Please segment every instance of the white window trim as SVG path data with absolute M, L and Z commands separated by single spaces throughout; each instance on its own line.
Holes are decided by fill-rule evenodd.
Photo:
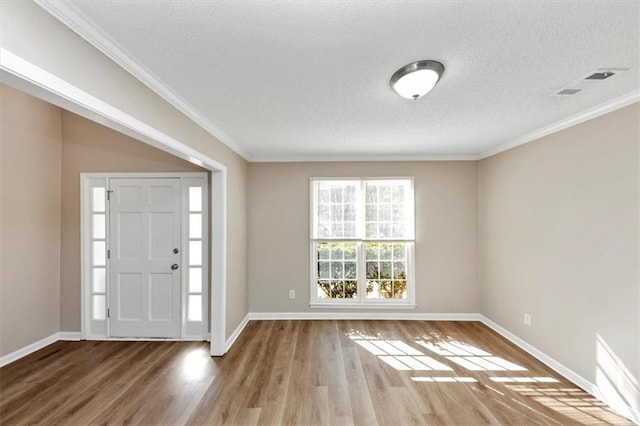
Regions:
M 309 307 L 314 308 L 371 309 L 415 309 L 417 306 L 415 302 L 415 201 L 414 177 L 394 176 L 392 177 L 311 177 L 309 182 L 310 206 L 310 243 L 309 266 L 310 298 Z M 328 181 L 359 181 L 406 180 L 410 181 L 410 201 L 413 207 L 408 211 L 410 219 L 413 223 L 413 232 L 414 239 L 365 239 L 361 238 L 323 239 L 314 238 L 315 216 L 317 209 L 317 201 L 314 195 L 314 181 Z M 362 283 L 366 281 L 366 265 L 363 248 L 365 242 L 407 242 L 407 299 L 367 299 L 362 292 Z M 344 242 L 353 242 L 357 243 L 358 288 L 358 299 L 321 299 L 317 297 L 316 256 L 316 243 L 325 241 Z M 358 225 L 362 227 L 364 214 L 363 209 L 364 203 L 358 199 Z
M 182 209 L 183 218 L 182 223 L 182 236 L 183 252 L 181 281 L 182 289 L 182 338 L 188 340 L 194 337 L 206 340 L 208 323 L 207 318 L 209 305 L 208 298 L 210 284 L 209 279 L 209 263 L 208 259 L 209 245 L 209 220 L 210 216 L 208 189 L 209 184 L 206 173 L 195 173 L 191 174 L 182 174 L 181 179 Z M 189 274 L 192 266 L 189 262 L 189 243 L 193 240 L 199 240 L 202 244 L 202 261 L 200 267 L 202 275 L 202 285 L 200 293 L 190 293 Z M 189 231 L 190 224 L 189 219 L 191 212 L 189 206 L 189 189 L 192 185 L 202 187 L 202 202 L 201 209 L 198 213 L 202 215 L 202 230 L 200 238 L 191 238 Z M 191 294 L 200 294 L 202 302 L 201 311 L 202 319 L 198 321 L 191 321 L 188 317 L 188 301 Z

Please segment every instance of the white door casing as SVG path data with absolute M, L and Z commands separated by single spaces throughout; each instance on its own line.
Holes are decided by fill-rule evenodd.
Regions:
M 131 179 L 111 178 L 109 182 L 109 223 L 110 246 L 109 269 L 109 334 L 113 337 L 139 337 L 178 338 L 181 334 L 181 233 L 181 179 L 171 178 L 159 178 Z
M 211 335 L 210 355 L 221 356 L 227 351 L 229 346 L 225 340 L 226 332 L 227 233 L 227 185 L 228 173 L 225 165 L 148 124 L 120 110 L 116 107 L 84 91 L 68 81 L 64 80 L 18 55 L 0 47 L 0 75 L 5 83 L 90 119 L 156 148 L 203 167 L 211 172 L 211 185 L 208 189 L 210 198 L 210 209 L 212 228 L 207 240 L 216 249 L 211 251 L 209 260 L 212 272 L 209 304 Z M 97 322 L 90 320 L 91 281 L 89 225 L 87 203 L 90 197 L 85 193 L 89 186 L 89 180 L 93 177 L 106 176 L 100 173 L 81 173 L 81 301 L 81 338 L 87 338 L 95 333 L 91 326 Z M 95 329 L 96 335 L 105 336 L 105 331 Z

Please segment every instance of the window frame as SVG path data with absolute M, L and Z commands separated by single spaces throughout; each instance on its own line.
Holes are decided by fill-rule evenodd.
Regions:
M 105 250 L 109 249 L 110 240 L 109 233 L 109 206 L 106 199 L 106 193 L 110 188 L 110 180 L 121 178 L 176 178 L 181 180 L 181 244 L 182 250 L 181 265 L 188 265 L 189 249 L 189 226 L 188 187 L 202 187 L 202 204 L 200 213 L 202 214 L 202 270 L 203 280 L 201 292 L 202 300 L 202 319 L 198 321 L 187 320 L 188 308 L 187 304 L 189 292 L 188 271 L 189 267 L 181 267 L 181 334 L 178 340 L 206 340 L 209 321 L 210 293 L 211 282 L 209 272 L 211 259 L 209 255 L 210 233 L 209 228 L 214 212 L 209 201 L 211 184 L 209 174 L 202 172 L 178 172 L 146 173 L 126 172 L 120 173 L 101 172 L 97 173 L 80 173 L 81 231 L 80 241 L 81 250 L 81 337 L 92 339 L 110 339 L 109 318 L 93 319 L 93 295 L 105 295 L 105 310 L 109 309 L 110 302 L 109 281 L 109 259 L 103 267 L 93 264 L 93 229 L 93 214 L 105 214 L 106 223 L 105 237 L 96 240 L 106 242 Z M 97 268 L 105 268 L 105 292 L 93 292 L 93 269 Z M 93 191 L 95 187 L 105 188 L 105 212 L 93 210 Z
M 311 177 L 309 182 L 310 206 L 309 222 L 310 226 L 309 236 L 310 246 L 310 267 L 309 271 L 310 281 L 310 288 L 309 307 L 314 308 L 338 308 L 389 309 L 411 309 L 416 307 L 415 298 L 415 188 L 414 177 L 396 176 L 390 177 Z M 410 238 L 383 239 L 367 239 L 364 231 L 366 202 L 363 189 L 365 181 L 384 181 L 387 180 L 392 181 L 401 180 L 409 182 L 409 188 L 407 214 L 408 219 L 411 223 L 411 233 Z M 319 181 L 330 181 L 359 182 L 359 189 L 356 198 L 356 225 L 359 229 L 360 238 L 315 238 L 316 217 L 318 201 L 315 193 L 314 184 Z M 400 242 L 406 244 L 406 299 L 366 299 L 366 286 L 367 282 L 366 273 L 365 244 L 368 242 L 376 242 L 389 243 Z M 356 242 L 357 277 L 358 297 L 353 299 L 339 298 L 318 298 L 317 269 L 317 244 L 325 242 Z

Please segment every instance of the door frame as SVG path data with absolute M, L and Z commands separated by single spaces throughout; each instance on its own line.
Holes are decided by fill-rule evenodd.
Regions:
M 203 318 L 201 326 L 194 327 L 194 323 L 188 323 L 186 316 L 186 308 L 188 292 L 188 267 L 181 268 L 180 280 L 181 286 L 181 337 L 176 339 L 138 338 L 130 338 L 110 337 L 109 319 L 105 317 L 103 327 L 100 320 L 92 319 L 90 306 L 92 294 L 91 287 L 93 265 L 91 263 L 91 215 L 93 214 L 91 206 L 91 190 L 96 182 L 102 180 L 107 190 L 109 189 L 109 179 L 127 178 L 134 179 L 154 178 L 158 179 L 167 178 L 180 179 L 181 187 L 181 265 L 187 265 L 186 255 L 189 238 L 187 226 L 189 214 L 188 209 L 188 192 L 189 182 L 196 182 L 201 184 L 203 188 L 203 214 L 208 220 L 203 221 L 203 254 L 209 253 L 212 234 L 209 230 L 209 222 L 213 223 L 214 218 L 208 189 L 211 187 L 207 173 L 200 172 L 158 173 L 80 173 L 81 234 L 81 338 L 91 340 L 181 340 L 192 341 L 210 340 L 208 331 L 212 325 L 213 317 L 208 315 L 210 311 L 209 294 L 209 272 L 211 268 L 211 257 L 204 255 L 202 264 L 203 282 L 202 294 L 203 304 L 202 312 Z M 108 259 L 105 266 L 106 272 L 106 286 L 105 290 L 106 306 L 109 306 L 109 264 Z M 109 244 L 109 208 L 107 203 L 105 210 L 107 249 Z
M 233 334 L 226 342 L 227 233 L 227 207 L 228 173 L 226 165 L 206 154 L 160 130 L 155 126 L 86 91 L 74 84 L 55 75 L 20 56 L 0 47 L 0 79 L 6 84 L 72 112 L 142 142 L 211 171 L 211 179 L 209 193 L 211 222 L 210 237 L 211 255 L 210 259 L 211 277 L 209 329 L 211 333 L 210 355 L 221 356 L 225 354 L 233 342 Z

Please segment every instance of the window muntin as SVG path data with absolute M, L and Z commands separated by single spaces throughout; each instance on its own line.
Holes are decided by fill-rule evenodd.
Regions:
M 312 277 L 311 304 L 356 304 L 371 305 L 408 304 L 413 303 L 413 269 L 412 256 L 414 232 L 413 197 L 413 179 L 312 179 L 312 222 L 311 227 L 312 259 Z
M 91 295 L 90 316 L 91 320 L 102 321 L 106 319 L 106 266 L 107 252 L 106 239 L 107 235 L 106 214 L 106 186 L 104 182 L 98 183 L 93 183 L 90 193 L 90 230 L 89 234 L 90 242 L 90 252 L 91 284 L 90 289 Z
M 317 261 L 317 295 L 318 299 L 324 299 L 341 298 L 345 299 L 357 297 L 357 271 L 358 267 L 357 258 L 357 247 L 355 242 L 321 242 L 316 245 Z
M 366 284 L 366 297 L 369 299 L 407 299 L 407 242 L 365 242 L 365 246 Z
M 203 321 L 203 259 L 203 237 L 204 217 L 202 208 L 203 186 L 190 186 L 188 189 L 188 235 L 189 239 L 188 250 L 188 263 L 187 310 L 187 321 Z
M 357 238 L 358 233 L 357 224 L 357 208 L 358 204 L 357 195 L 359 182 L 355 181 L 317 181 L 315 186 L 316 202 L 314 229 L 315 238 L 332 239 L 336 239 L 340 238 L 345 239 Z
M 404 239 L 412 236 L 411 227 L 409 223 L 411 219 L 407 213 L 407 202 L 408 182 L 404 181 L 367 181 L 365 184 L 365 215 L 366 219 L 365 224 L 365 237 L 368 239 Z

